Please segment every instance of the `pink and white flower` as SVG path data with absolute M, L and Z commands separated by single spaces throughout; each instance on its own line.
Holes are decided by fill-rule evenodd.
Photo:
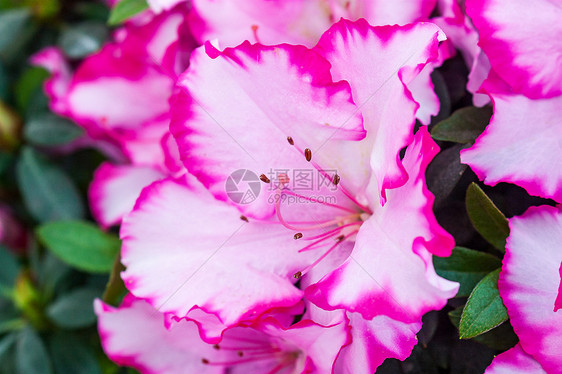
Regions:
M 495 357 L 491 365 L 486 369 L 485 374 L 545 374 L 547 373 L 533 357 L 529 355 L 523 350 L 519 344 L 496 357 Z
M 387 322 L 383 317 L 372 323 L 374 316 L 386 316 L 396 320 L 396 329 L 402 328 L 400 322 L 418 325 L 423 312 L 441 308 L 457 291 L 458 285 L 438 277 L 432 268 L 431 255 L 448 256 L 454 240 L 438 225 L 431 210 L 432 198 L 424 185 L 424 169 L 438 150 L 424 127 L 412 136 L 417 106 L 406 86 L 435 57 L 441 32 L 432 24 L 372 28 L 363 21 L 354 23 L 342 21 L 329 30 L 316 50 L 287 45 L 267 47 L 247 43 L 221 52 L 209 44 L 193 52 L 189 70 L 179 79 L 179 91 L 174 100 L 172 128 L 185 167 L 199 179 L 164 180 L 144 190 L 132 213 L 126 217 L 122 225 L 124 281 L 131 292 L 166 313 L 191 319 L 194 309 L 215 315 L 227 328 L 278 307 L 290 307 L 301 300 L 304 292 L 293 285 L 297 278 L 303 277 L 330 254 L 354 248 L 350 258 L 306 292 L 321 307 L 359 312 L 366 321 L 354 322 L 360 332 Z M 243 169 L 262 175 L 262 188 L 272 187 L 249 205 L 232 202 L 224 186 L 232 172 Z M 306 192 L 297 192 L 289 187 L 295 170 L 310 169 L 329 182 L 313 192 L 336 200 L 333 204 Z M 352 54 L 353 73 L 346 78 L 341 54 Z M 352 257 L 364 267 L 351 277 Z M 400 332 L 388 335 L 387 343 L 402 339 Z M 403 161 L 398 155 L 403 146 L 409 146 Z M 286 204 L 282 198 L 296 199 L 294 204 Z M 345 299 L 340 298 L 344 290 L 352 290 Z M 401 135 L 396 139 L 390 136 L 391 130 Z M 266 177 L 269 171 L 286 170 Z M 373 346 L 377 339 L 364 337 Z M 381 63 L 373 68 L 373 58 Z
M 182 5 L 174 10 L 157 15 L 151 14 L 132 21 L 115 31 L 112 42 L 107 44 L 97 53 L 85 59 L 73 74 L 61 53 L 52 47 L 33 57 L 33 62 L 50 70 L 52 74 L 45 87 L 50 100 L 51 109 L 57 114 L 70 118 L 87 131 L 88 136 L 112 151 L 110 155 L 114 161 L 105 163 L 96 172 L 88 194 L 94 218 L 105 228 L 121 222 L 122 216 L 132 209 L 135 201 L 143 187 L 163 177 L 180 171 L 176 162 L 171 161 L 177 153 L 177 146 L 169 141 L 169 101 L 178 74 L 186 68 L 190 51 L 194 45 L 186 25 L 186 10 Z
M 226 368 L 231 373 L 330 373 L 342 346 L 348 343 L 348 328 L 344 320 L 324 327 L 309 320 L 303 320 L 288 328 L 284 327 L 273 317 L 264 318 L 247 325 L 243 325 L 226 330 L 219 344 L 209 344 L 200 340 L 196 326 L 192 321 L 181 320 L 169 327 L 165 327 L 163 315 L 154 309 L 147 303 L 128 295 L 120 308 L 113 308 L 97 300 L 94 305 L 98 316 L 98 325 L 103 347 L 107 355 L 118 364 L 133 367 L 145 373 L 224 373 Z
M 479 43 L 490 60 L 492 71 L 480 90 L 489 95 L 494 104 L 494 114 L 489 126 L 476 141 L 473 147 L 461 152 L 462 161 L 468 164 L 485 183 L 493 185 L 500 182 L 509 182 L 522 186 L 530 194 L 562 201 L 562 158 L 557 156 L 562 148 L 562 134 L 560 125 L 562 76 L 558 67 L 562 54 L 562 44 L 557 36 L 560 32 L 560 24 L 557 20 L 562 16 L 562 9 L 552 1 L 538 1 L 533 8 L 533 17 L 526 17 L 527 3 L 523 1 L 485 0 L 467 0 L 467 10 L 479 32 Z
M 414 22 L 427 20 L 436 4 L 436 0 L 402 0 L 398 1 L 370 0 L 289 0 L 280 1 L 259 0 L 193 0 L 190 16 L 190 25 L 195 37 L 202 44 L 209 40 L 217 39 L 221 47 L 234 47 L 246 40 L 252 43 L 261 43 L 270 45 L 282 43 L 298 44 L 312 47 L 317 43 L 323 33 L 335 22 L 342 18 L 353 21 L 363 18 L 373 26 L 398 24 L 403 25 Z
M 532 207 L 522 216 L 510 219 L 510 235 L 507 240 L 505 257 L 499 279 L 499 291 L 505 305 L 515 332 L 519 336 L 521 348 L 538 362 L 547 373 L 562 373 L 562 358 L 560 354 L 562 347 L 562 311 L 558 310 L 559 290 L 561 277 L 560 272 L 562 261 L 562 214 L 559 208 L 543 206 L 541 207 Z

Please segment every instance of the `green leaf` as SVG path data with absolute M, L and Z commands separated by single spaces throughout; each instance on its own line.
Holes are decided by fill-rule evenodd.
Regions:
M 70 121 L 63 118 L 47 112 L 28 121 L 24 128 L 24 136 L 27 141 L 36 145 L 43 146 L 54 146 L 68 143 L 78 138 L 83 134 L 83 130 Z
M 18 333 L 14 332 L 3 337 L 0 341 L 0 373 L 12 374 L 16 372 L 15 361 L 15 350 Z
M 42 222 L 56 220 L 82 218 L 84 215 L 84 209 L 80 194 L 70 178 L 60 169 L 48 161 L 37 152 L 29 147 L 25 147 L 22 151 L 16 166 L 16 174 L 20 190 L 22 194 L 25 205 L 34 218 Z
M 119 254 L 115 259 L 111 273 L 104 292 L 103 297 L 104 302 L 114 305 L 118 305 L 127 290 L 123 281 L 120 275 L 125 268 L 121 263 Z
M 93 300 L 100 295 L 98 291 L 90 288 L 83 288 L 71 292 L 61 296 L 52 303 L 47 309 L 47 315 L 57 325 L 64 328 L 77 328 L 89 326 L 95 322 L 96 317 L 93 308 Z
M 31 16 L 31 14 L 27 8 L 20 8 L 1 12 L 0 15 L 0 53 L 4 52 L 7 47 L 9 47 L 12 42 L 19 39 L 19 37 Z
M 128 19 L 145 10 L 149 8 L 149 6 L 146 0 L 123 0 L 118 2 L 112 10 L 108 22 L 109 25 L 114 26 L 120 24 Z
M 58 332 L 49 340 L 49 346 L 56 373 L 73 374 L 101 374 L 101 369 L 96 357 L 95 353 L 85 341 L 74 334 Z
M 42 85 L 45 80 L 51 74 L 43 68 L 39 67 L 31 67 L 26 69 L 17 82 L 15 86 L 15 96 L 18 107 L 23 113 L 38 91 L 42 91 Z
M 469 297 L 461 317 L 459 328 L 460 337 L 463 339 L 469 339 L 484 333 L 500 325 L 508 319 L 507 311 L 499 294 L 498 287 L 498 278 L 501 269 L 497 269 L 486 276 L 478 283 Z
M 73 58 L 81 58 L 98 51 L 102 44 L 106 39 L 108 35 L 108 29 L 103 23 L 91 22 L 85 22 L 66 28 L 61 34 L 58 43 L 68 57 Z
M 510 233 L 508 222 L 506 218 L 476 183 L 472 183 L 467 189 L 466 198 L 466 206 L 468 215 L 475 228 L 482 236 L 485 239 L 497 249 L 501 251 L 505 250 L 506 240 Z
M 518 342 L 518 338 L 514 331 L 512 326 L 508 320 L 497 327 L 476 337 L 472 338 L 472 340 L 485 345 L 493 349 L 505 351 L 506 350 L 513 347 Z M 458 328 L 459 326 L 464 306 L 462 306 L 453 310 L 448 313 L 450 319 L 453 325 Z
M 438 275 L 447 279 L 461 283 L 456 297 L 468 296 L 479 281 L 490 272 L 501 267 L 501 260 L 494 256 L 483 252 L 477 251 L 462 247 L 455 247 L 450 257 L 445 258 L 434 256 L 433 261 L 435 269 Z
M 483 108 L 473 107 L 468 107 L 462 108 L 456 111 L 448 118 L 436 124 L 431 131 L 431 135 L 435 140 L 449 141 L 459 143 L 473 143 L 486 127 L 488 124 L 492 115 L 492 108 L 488 106 Z
M 41 339 L 33 329 L 27 328 L 19 334 L 16 349 L 16 364 L 19 374 L 48 374 L 52 373 L 51 364 L 47 351 Z
M 0 297 L 5 296 L 11 296 L 20 269 L 20 265 L 14 255 L 7 250 L 7 249 L 0 245 Z
M 64 262 L 81 270 L 91 272 L 107 272 L 111 271 L 116 256 L 120 247 L 120 241 L 116 236 L 104 232 L 95 225 L 87 222 L 79 221 L 59 221 L 45 224 L 39 227 L 36 232 L 39 240 Z

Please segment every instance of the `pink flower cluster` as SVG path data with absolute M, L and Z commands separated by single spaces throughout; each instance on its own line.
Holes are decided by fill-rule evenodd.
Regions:
M 121 223 L 123 279 L 130 293 L 118 309 L 96 300 L 99 330 L 105 352 L 116 362 L 149 373 L 373 373 L 386 358 L 406 359 L 413 349 L 424 312 L 441 309 L 458 291 L 458 285 L 436 275 L 431 256 L 449 256 L 454 245 L 453 238 L 439 226 L 432 212 L 433 197 L 425 185 L 425 169 L 438 151 L 425 126 L 440 108 L 429 74 L 459 48 L 471 68 L 471 84 L 476 104 L 495 103 L 492 122 L 473 147 L 463 152 L 462 157 L 487 184 L 505 181 L 519 184 L 533 194 L 560 200 L 562 196 L 562 158 L 557 156 L 562 146 L 559 117 L 562 88 L 559 7 L 556 1 L 538 0 L 533 18 L 525 17 L 523 0 L 466 0 L 466 9 L 472 24 L 455 0 L 388 0 L 208 0 L 176 1 L 150 0 L 151 8 L 115 31 L 112 41 L 72 71 L 59 50 L 47 48 L 32 60 L 53 73 L 46 86 L 52 110 L 75 121 L 86 130 L 88 139 L 112 158 L 98 169 L 88 195 L 93 214 L 103 228 Z M 536 208 L 513 220 L 499 288 L 522 344 L 496 359 L 489 372 L 512 372 L 501 365 L 525 365 L 559 374 L 562 334 L 560 283 L 562 215 L 554 208 Z M 437 6 L 439 17 L 427 20 Z M 302 175 L 310 182 L 304 189 Z
M 562 1 L 533 1 L 531 10 L 528 2 L 521 0 L 466 0 L 466 10 L 479 36 L 480 56 L 487 56 L 489 71 L 479 90 L 493 101 L 494 113 L 490 124 L 471 148 L 461 152 L 462 162 L 468 164 L 485 183 L 494 185 L 500 182 L 514 183 L 526 189 L 529 194 L 552 199 L 557 203 L 562 203 L 562 79 L 562 39 L 562 26 L 559 21 L 562 16 Z M 520 340 L 517 346 L 497 357 L 485 373 L 495 374 L 528 373 L 562 373 L 562 252 L 562 212 L 559 207 L 542 206 L 530 208 L 523 216 L 510 218 L 510 233 L 499 281 L 499 290 L 514 329 Z

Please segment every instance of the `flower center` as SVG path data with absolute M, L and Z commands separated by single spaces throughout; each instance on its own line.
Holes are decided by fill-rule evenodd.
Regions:
M 267 360 L 275 360 L 276 365 L 266 374 L 274 374 L 289 366 L 294 365 L 300 354 L 300 351 L 285 350 L 270 341 L 248 339 L 250 338 L 230 337 L 229 343 L 221 344 L 215 344 L 213 347 L 217 350 L 235 352 L 236 357 L 232 359 L 228 359 L 223 361 L 213 361 L 206 358 L 201 359 L 203 364 L 214 366 L 224 366 L 229 367 L 241 364 Z M 239 344 L 241 345 L 233 345 L 233 342 Z
M 318 258 L 310 265 L 292 275 L 297 279 L 304 275 L 346 241 L 353 241 L 361 225 L 372 213 L 369 207 L 362 205 L 341 183 L 341 177 L 335 172 L 329 173 L 320 168 L 312 159 L 312 151 L 308 148 L 300 150 L 290 135 L 287 139 L 290 146 L 295 147 L 314 168 L 344 196 L 349 199 L 354 207 L 333 203 L 321 198 L 302 195 L 290 188 L 289 177 L 285 174 L 279 174 L 274 182 L 276 187 L 275 209 L 278 223 L 282 225 L 293 232 L 293 238 L 297 240 L 312 241 L 298 251 L 301 252 L 322 249 Z M 318 204 L 337 209 L 343 213 L 320 221 L 288 221 L 284 216 L 281 203 L 287 195 L 307 203 Z M 263 183 L 272 183 L 269 179 L 262 175 Z

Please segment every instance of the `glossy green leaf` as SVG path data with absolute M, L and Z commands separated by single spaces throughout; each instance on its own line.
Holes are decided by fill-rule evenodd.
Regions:
M 493 349 L 504 351 L 514 346 L 518 342 L 518 338 L 514 331 L 512 326 L 508 320 L 495 328 L 476 337 L 472 338 L 472 340 L 485 345 Z M 448 313 L 450 319 L 454 326 L 458 328 L 459 326 L 464 306 L 462 306 L 453 310 Z
M 508 221 L 501 211 L 493 203 L 477 184 L 473 183 L 467 188 L 466 199 L 466 206 L 469 217 L 475 228 L 482 236 L 485 239 L 497 249 L 503 251 L 505 250 L 506 239 L 509 235 L 509 228 Z
M 4 52 L 15 40 L 17 40 L 31 17 L 31 14 L 29 10 L 25 8 L 16 9 L 0 12 L 0 53 Z
M 11 294 L 15 284 L 15 282 L 19 272 L 20 266 L 17 260 L 14 255 L 5 248 L 0 245 L 0 297 L 9 297 Z
M 75 328 L 84 327 L 93 324 L 96 318 L 93 309 L 93 300 L 100 295 L 98 290 L 87 288 L 83 288 L 68 293 L 61 296 L 52 303 L 47 309 L 47 316 L 57 325 L 64 328 Z
M 120 24 L 128 19 L 149 8 L 148 4 L 146 0 L 123 0 L 118 2 L 112 10 L 109 17 L 108 24 L 114 26 Z
M 486 107 L 480 108 L 476 107 L 465 107 L 456 111 L 448 118 L 436 124 L 431 131 L 431 135 L 435 140 L 449 141 L 459 143 L 473 143 L 486 127 L 490 120 L 492 113 L 492 107 Z
M 65 29 L 61 34 L 59 40 L 59 44 L 67 56 L 71 58 L 81 58 L 98 51 L 108 36 L 108 32 L 107 28 L 104 24 L 95 22 L 83 22 L 83 23 L 71 26 Z
M 78 138 L 84 133 L 83 130 L 70 121 L 61 117 L 55 115 L 51 113 L 46 113 L 31 119 L 27 122 L 24 128 L 24 136 L 27 141 L 36 145 L 45 146 L 54 146 L 68 143 Z
M 44 224 L 38 228 L 36 232 L 40 241 L 64 262 L 81 270 L 92 272 L 107 272 L 111 271 L 116 256 L 120 247 L 120 241 L 115 235 L 109 234 L 104 232 L 95 225 L 87 222 L 79 221 L 58 221 Z
M 50 74 L 48 71 L 40 67 L 31 67 L 26 69 L 17 82 L 15 86 L 15 96 L 18 107 L 23 112 L 31 102 L 34 96 L 38 91 L 42 91 L 42 85 L 45 80 Z
M 27 328 L 19 334 L 16 349 L 16 363 L 18 374 L 51 374 L 52 372 L 51 363 L 46 349 L 41 339 L 35 331 L 31 328 Z
M 48 161 L 41 155 L 37 152 L 29 147 L 25 147 L 22 151 L 16 167 L 17 180 L 25 205 L 34 218 L 42 222 L 56 220 L 82 218 L 84 214 L 83 202 L 79 193 L 72 181 L 65 173 L 56 166 Z
M 462 247 L 455 247 L 450 257 L 444 258 L 435 256 L 433 259 L 434 266 L 437 274 L 447 279 L 458 282 L 460 282 L 460 287 L 456 297 L 468 296 L 479 281 L 490 272 L 501 267 L 501 260 L 490 254 Z
M 488 331 L 500 325 L 508 319 L 507 311 L 499 294 L 498 287 L 498 278 L 501 269 L 497 269 L 486 276 L 478 283 L 469 297 L 462 314 L 459 326 L 459 333 L 461 338 L 466 339 L 475 337 Z
M 120 255 L 117 255 L 112 270 L 103 295 L 103 300 L 107 303 L 114 305 L 118 305 L 124 295 L 126 294 L 127 290 L 123 281 L 120 274 L 125 268 L 120 261 Z
M 79 336 L 74 334 L 62 332 L 58 332 L 49 339 L 49 346 L 56 373 L 73 374 L 101 374 L 101 369 L 94 350 Z

